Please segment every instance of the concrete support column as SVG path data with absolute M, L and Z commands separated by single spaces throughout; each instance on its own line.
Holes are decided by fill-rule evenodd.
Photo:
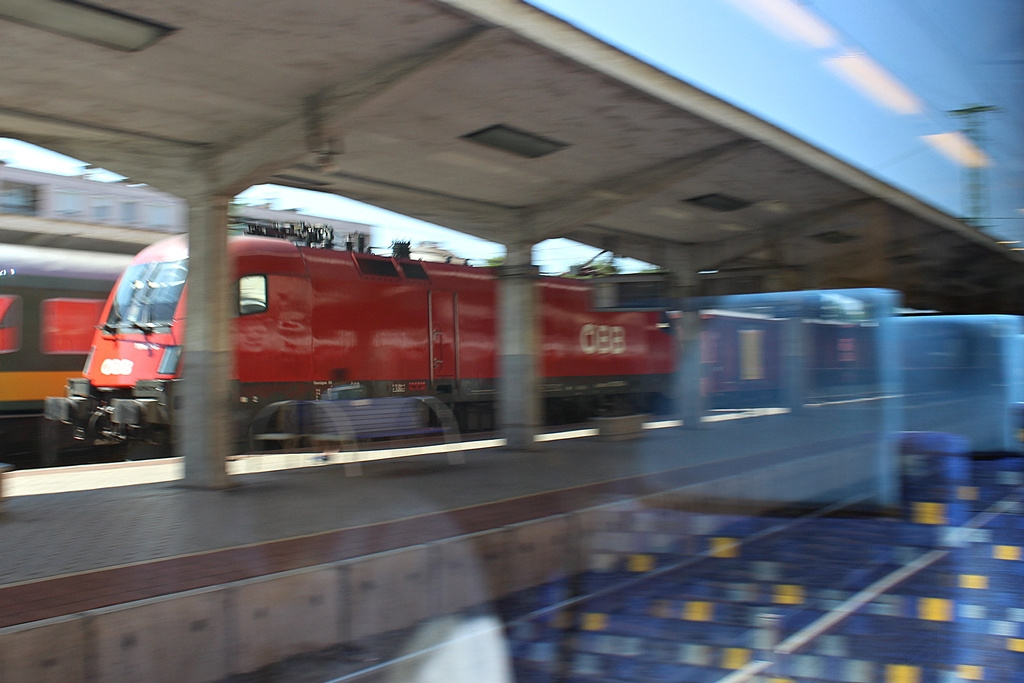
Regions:
M 701 340 L 701 324 L 697 299 L 685 299 L 681 320 L 681 339 L 680 360 L 677 372 L 675 397 L 678 405 L 677 410 L 685 428 L 696 429 L 701 428 L 705 407 L 705 398 L 703 394 L 703 370 Z
M 876 493 L 879 504 L 885 507 L 893 508 L 901 502 L 900 484 L 900 457 L 895 436 L 904 430 L 902 394 L 904 390 L 900 368 L 900 345 L 899 326 L 895 317 L 896 310 L 902 303 L 900 295 L 894 292 L 880 292 L 875 301 L 875 314 L 878 321 L 877 344 L 877 356 L 880 393 L 883 397 L 875 470 L 877 475 Z
M 232 274 L 227 249 L 227 212 L 230 198 L 225 196 L 197 195 L 189 198 L 189 271 L 187 297 L 186 350 L 184 357 L 183 390 L 179 395 L 182 403 L 178 412 L 180 429 L 176 439 L 176 453 L 185 459 L 184 485 L 205 488 L 224 488 L 230 485 L 226 470 L 226 457 L 232 453 L 235 432 L 232 417 L 234 403 L 231 388 L 233 358 L 231 342 L 231 324 L 233 304 Z
M 808 345 L 806 341 L 806 331 L 804 322 L 798 311 L 793 311 L 791 316 L 784 321 L 781 335 L 782 355 L 782 372 L 780 377 L 782 406 L 788 408 L 794 415 L 802 413 L 807 392 Z
M 506 439 L 508 448 L 516 450 L 531 450 L 535 448 L 534 438 L 540 425 L 541 411 L 538 377 L 540 371 L 538 322 L 535 317 L 539 314 L 536 283 L 540 271 L 532 263 L 532 243 L 508 244 L 505 265 L 499 270 L 498 297 L 498 426 Z
M 663 262 L 672 275 L 672 298 L 677 301 L 681 314 L 678 330 L 679 347 L 677 351 L 678 362 L 674 383 L 673 397 L 677 416 L 682 419 L 684 428 L 694 429 L 701 428 L 705 405 L 702 386 L 703 369 L 701 345 L 701 322 L 699 312 L 699 299 L 694 296 L 697 290 L 697 276 L 692 251 L 676 249 Z

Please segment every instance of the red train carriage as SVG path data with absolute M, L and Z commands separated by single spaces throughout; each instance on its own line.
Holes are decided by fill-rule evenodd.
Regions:
M 243 434 L 256 409 L 281 399 L 316 399 L 332 386 L 355 385 L 363 396 L 436 395 L 454 408 L 464 430 L 492 426 L 496 368 L 496 284 L 493 269 L 387 258 L 370 254 L 302 246 L 285 239 L 245 236 L 232 239 L 229 250 L 239 294 L 234 334 L 238 434 Z M 187 295 L 187 241 L 179 236 L 142 250 L 122 277 L 104 309 L 84 378 L 69 380 L 66 398 L 48 399 L 47 416 L 72 425 L 81 439 L 167 446 L 173 439 L 177 385 L 181 373 Z M 658 325 L 659 313 L 595 311 L 590 304 L 591 288 L 586 282 L 542 277 L 539 287 L 542 390 L 551 419 L 585 415 L 610 401 L 642 408 L 668 389 L 673 360 L 673 337 Z

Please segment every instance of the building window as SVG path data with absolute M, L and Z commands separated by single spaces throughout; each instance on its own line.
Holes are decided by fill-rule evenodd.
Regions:
M 120 222 L 125 225 L 133 225 L 138 223 L 140 217 L 139 202 L 134 200 L 122 200 L 120 206 Z
M 172 211 L 172 207 L 167 204 L 151 204 L 147 206 L 147 218 L 146 222 L 149 227 L 160 228 L 164 228 L 171 227 Z
M 90 350 L 95 330 L 99 322 L 105 301 L 100 299 L 55 298 L 42 301 L 41 314 L 42 326 L 40 342 L 42 354 L 86 354 Z
M 13 295 L 0 295 L 0 354 L 16 352 L 21 346 L 22 308 L 21 297 Z
M 36 185 L 7 181 L 0 181 L 0 212 L 12 214 L 31 215 L 37 215 L 37 205 L 38 189 Z
M 113 217 L 114 202 L 111 196 L 93 196 L 91 199 L 91 217 L 93 221 L 100 222 L 110 222 Z
M 59 189 L 54 191 L 54 211 L 58 217 L 78 217 L 83 213 L 84 207 L 84 195 L 80 192 L 73 190 Z

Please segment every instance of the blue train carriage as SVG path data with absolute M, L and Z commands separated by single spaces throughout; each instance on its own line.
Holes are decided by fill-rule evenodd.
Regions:
M 888 343 L 879 322 L 890 319 L 898 295 L 894 292 L 866 289 L 861 290 L 813 291 L 727 296 L 701 301 L 703 386 L 708 405 L 713 409 L 789 406 L 795 402 L 811 404 L 876 398 L 883 393 L 880 349 Z
M 878 301 L 879 290 L 863 290 L 863 292 L 841 291 L 805 293 L 804 321 L 807 328 L 808 396 L 818 402 L 828 402 L 875 398 L 883 392 L 879 350 L 885 344 L 879 322 L 891 318 L 888 306 Z
M 781 402 L 780 388 L 782 320 L 769 314 L 714 308 L 700 311 L 701 325 L 702 390 L 709 409 L 716 410 L 740 409 L 778 406 Z
M 0 460 L 24 467 L 40 465 L 40 436 L 45 425 L 42 415 L 44 397 L 62 394 L 68 378 L 81 375 L 103 304 L 119 274 L 131 259 L 128 255 L 100 253 L 18 245 L 1 245 L 0 250 Z
M 905 426 L 908 431 L 939 431 L 957 433 L 969 437 L 974 452 L 1020 452 L 1024 450 L 1018 435 L 1021 424 L 1019 407 L 1024 398 L 1024 318 L 1007 315 L 937 315 L 906 317 L 898 320 L 903 377 Z

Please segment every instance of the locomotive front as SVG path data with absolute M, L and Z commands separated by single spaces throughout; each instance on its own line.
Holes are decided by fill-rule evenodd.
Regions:
M 46 398 L 45 417 L 72 426 L 75 438 L 99 445 L 129 444 L 129 457 L 171 455 L 170 437 L 175 388 L 179 377 L 184 337 L 185 284 L 188 271 L 187 242 L 182 238 L 160 243 L 142 251 L 119 279 L 106 304 L 81 378 L 68 379 L 65 397 Z

